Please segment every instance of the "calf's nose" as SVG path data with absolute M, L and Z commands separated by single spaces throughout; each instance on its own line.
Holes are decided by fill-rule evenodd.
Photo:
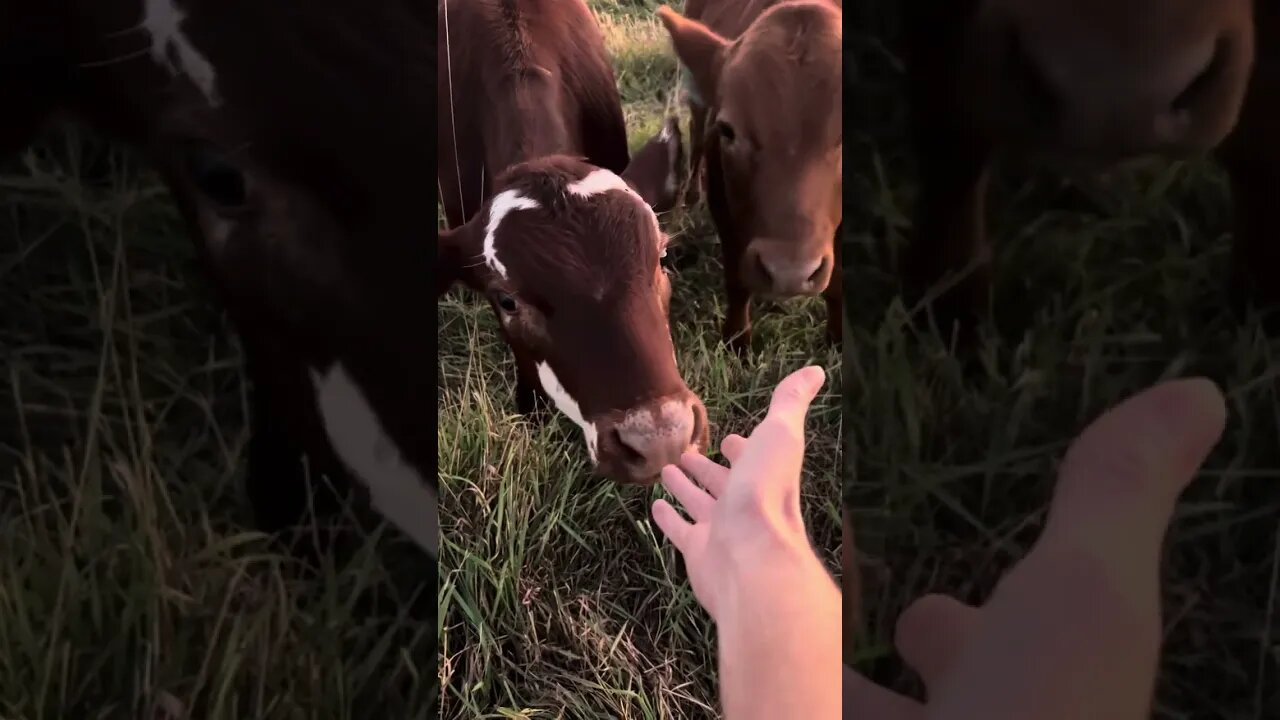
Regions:
M 664 465 L 677 463 L 682 453 L 701 449 L 706 443 L 708 434 L 705 408 L 697 397 L 689 396 L 681 398 L 667 398 L 645 407 L 629 410 L 611 429 L 615 471 L 616 478 L 624 482 L 646 483 L 655 481 Z
M 1231 81 L 1227 71 L 1231 49 L 1229 40 L 1208 27 L 1201 39 L 1162 48 L 1140 58 L 1122 56 L 1116 51 L 1107 52 L 1088 42 L 1041 42 L 1039 35 L 1024 35 L 1016 25 L 1012 30 L 1008 69 L 1024 103 L 1039 116 L 1058 123 L 1068 141 L 1087 146 L 1123 145 L 1135 151 L 1155 147 L 1179 145 L 1189 141 L 1195 127 L 1203 125 L 1227 110 L 1222 87 Z
M 791 243 L 768 240 L 756 240 L 748 246 L 745 259 L 745 267 L 750 285 L 765 293 L 784 297 L 817 294 L 825 290 L 830 279 L 833 265 L 831 254 L 823 253 L 797 252 Z

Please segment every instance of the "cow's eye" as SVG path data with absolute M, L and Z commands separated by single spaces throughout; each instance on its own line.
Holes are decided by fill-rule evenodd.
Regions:
M 736 138 L 736 131 L 730 123 L 724 120 L 718 120 L 716 124 L 717 130 L 722 140 L 727 144 L 733 143 Z
M 211 201 L 223 209 L 233 210 L 241 208 L 246 204 L 248 197 L 247 181 L 243 172 L 219 153 L 205 145 L 196 145 L 187 149 L 184 158 L 186 169 L 194 186 Z
M 506 314 L 515 314 L 518 310 L 518 303 L 514 297 L 507 293 L 500 292 L 496 294 L 496 302 L 499 308 Z
M 716 130 L 721 136 L 721 140 L 727 143 L 732 143 L 737 137 L 737 132 L 733 131 L 733 126 L 732 126 L 723 120 L 719 120 L 716 124 Z

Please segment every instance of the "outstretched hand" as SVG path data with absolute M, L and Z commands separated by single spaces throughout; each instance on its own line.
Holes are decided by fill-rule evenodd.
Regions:
M 719 620 L 724 596 L 744 573 L 767 563 L 776 553 L 812 555 L 800 513 L 799 482 L 804 454 L 804 421 L 808 408 L 826 379 L 822 367 L 810 366 L 790 374 L 775 388 L 768 413 L 747 438 L 734 434 L 723 439 L 720 449 L 732 467 L 728 469 L 701 455 L 687 454 L 681 458 L 681 467 L 669 466 L 662 471 L 662 485 L 678 500 L 693 522 L 686 521 L 667 500 L 657 500 L 652 508 L 655 521 L 683 556 L 694 593 L 713 618 Z
M 716 622 L 719 655 L 719 685 L 725 717 L 734 720 L 774 720 L 778 718 L 836 718 L 840 712 L 840 592 L 809 543 L 800 510 L 799 489 L 804 452 L 804 418 L 825 377 L 820 367 L 808 367 L 789 375 L 775 389 L 767 415 L 747 438 L 730 434 L 720 445 L 732 468 L 726 468 L 698 454 L 681 458 L 682 469 L 667 466 L 663 472 L 663 486 L 678 500 L 693 521 L 686 520 L 665 499 L 654 502 L 654 519 L 682 555 L 695 596 Z
M 1063 462 L 1044 531 L 1028 555 L 1002 579 L 985 605 L 976 609 L 943 595 L 924 596 L 908 607 L 897 623 L 895 643 L 904 660 L 919 673 L 929 691 L 927 707 L 879 687 L 845 667 L 843 708 L 845 720 L 983 719 L 988 720 L 1094 718 L 1133 720 L 1149 717 L 1161 639 L 1159 576 L 1160 550 L 1175 504 L 1221 436 L 1225 422 L 1224 398 L 1207 379 L 1169 381 L 1138 394 L 1102 415 L 1075 440 Z

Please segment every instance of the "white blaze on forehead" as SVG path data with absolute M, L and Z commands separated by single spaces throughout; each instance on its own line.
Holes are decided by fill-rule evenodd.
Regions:
M 154 61 L 165 68 L 173 77 L 183 73 L 199 88 L 211 106 L 217 107 L 222 102 L 216 87 L 216 73 L 212 64 L 191 42 L 181 29 L 186 16 L 175 0 L 144 0 L 141 28 L 151 36 L 151 55 Z
M 567 189 L 571 193 L 579 197 L 586 198 L 605 192 L 617 190 L 629 193 L 644 202 L 631 186 L 618 175 L 606 169 L 595 169 L 584 177 L 570 184 Z
M 594 423 L 587 422 L 581 411 L 578 402 L 571 397 L 560 382 L 554 372 L 546 362 L 539 362 L 536 367 L 540 384 L 557 408 L 581 428 L 584 434 L 590 458 L 595 463 L 597 459 L 598 439 L 597 429 Z
M 337 455 L 353 474 L 368 487 L 372 506 L 434 557 L 438 556 L 439 526 L 437 493 L 416 470 L 403 459 L 398 448 L 383 428 L 375 412 L 358 386 L 340 363 L 336 363 L 323 375 L 313 370 L 311 374 L 318 407 L 329 439 Z
M 661 244 L 664 237 L 656 215 L 646 201 L 622 178 L 609 170 L 600 168 L 592 171 L 584 177 L 568 185 L 567 189 L 570 194 L 585 199 L 603 193 L 613 191 L 622 191 L 627 193 L 643 206 L 651 220 Z
M 483 256 L 487 264 L 504 279 L 508 278 L 506 268 L 497 257 L 496 242 L 496 233 L 499 226 L 506 215 L 514 210 L 527 209 L 537 209 L 541 206 L 536 201 L 521 194 L 516 190 L 506 190 L 495 196 L 490 204 L 489 213 L 483 245 Z

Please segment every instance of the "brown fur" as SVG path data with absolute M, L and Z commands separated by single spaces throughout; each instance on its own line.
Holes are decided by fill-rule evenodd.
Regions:
M 536 157 L 560 153 L 584 157 L 593 164 L 620 174 L 629 164 L 625 123 L 614 77 L 600 29 L 582 0 L 453 0 L 440 5 L 438 32 L 438 180 L 450 228 L 457 226 L 474 215 L 484 199 L 490 196 L 495 178 L 509 166 Z
M 908 290 L 920 295 L 947 275 L 971 267 L 975 270 L 939 299 L 934 310 L 946 325 L 958 320 L 970 338 L 973 319 L 987 311 L 990 301 L 989 251 L 985 227 L 986 181 L 994 153 L 1002 148 L 1040 157 L 1088 171 L 1149 153 L 1184 154 L 1216 149 L 1231 178 L 1236 210 L 1235 283 L 1238 298 L 1280 302 L 1280 288 L 1257 280 L 1280 264 L 1279 224 L 1273 209 L 1280 201 L 1280 144 L 1272 137 L 1280 122 L 1280 46 L 1253 40 L 1280 35 L 1280 12 L 1275 3 L 1250 0 L 1089 0 L 1085 2 L 1014 0 L 970 0 L 945 6 L 925 0 L 912 0 L 907 26 L 911 33 L 909 65 L 922 179 L 915 235 L 904 272 Z
M 691 99 L 691 177 L 696 180 L 704 163 L 707 200 L 721 240 L 729 300 L 723 338 L 741 352 L 750 346 L 750 299 L 753 295 L 782 296 L 824 294 L 828 309 L 828 336 L 834 343 L 840 340 L 841 286 L 839 248 L 835 241 L 842 218 L 841 12 L 839 4 L 814 0 L 691 1 L 683 18 L 666 7 L 658 9 L 679 57 L 692 76 L 699 99 Z

